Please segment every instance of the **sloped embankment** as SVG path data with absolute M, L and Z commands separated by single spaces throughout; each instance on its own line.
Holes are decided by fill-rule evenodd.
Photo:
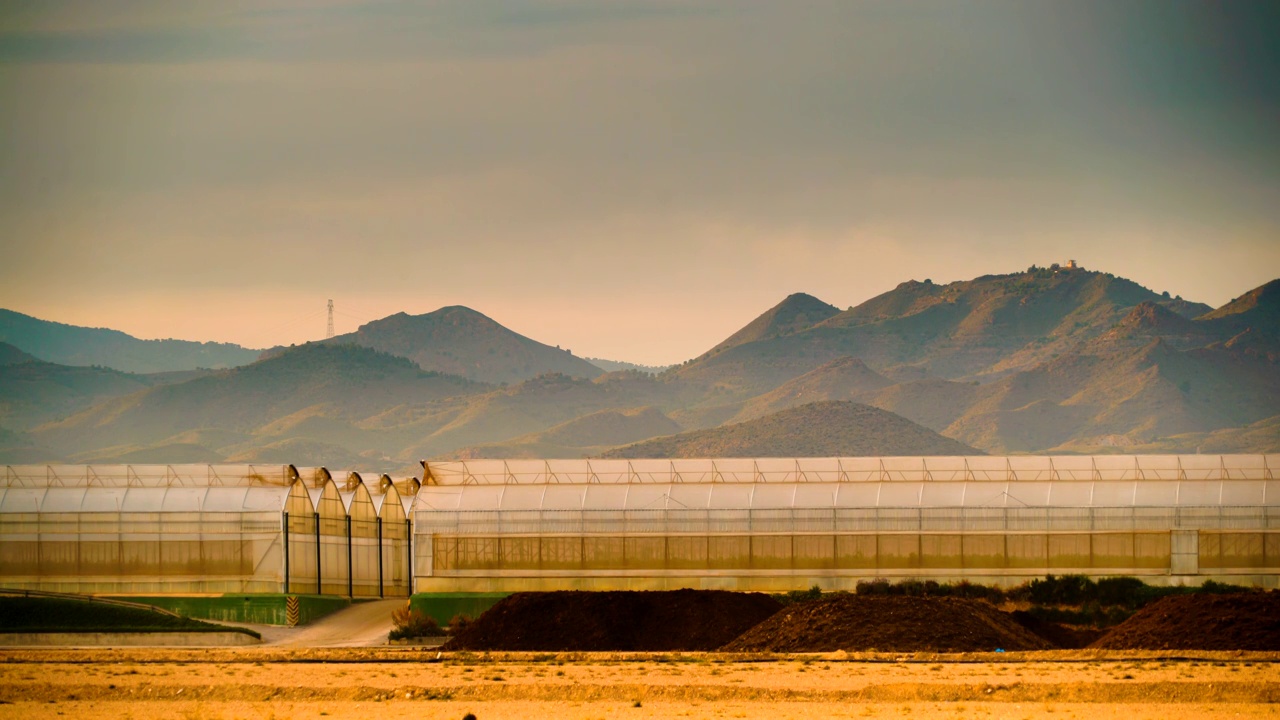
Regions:
M 984 601 L 962 598 L 840 595 L 828 599 L 795 605 L 786 608 L 721 648 L 733 652 L 825 652 L 838 650 L 900 652 L 955 652 L 1052 649 L 1051 643 L 1023 628 L 1008 616 Z
M 1280 651 L 1280 591 L 1225 594 L 1194 594 L 1166 597 L 1145 607 L 1095 642 L 1089 647 L 1101 649 Z
M 499 602 L 443 647 L 447 650 L 574 651 L 705 651 L 717 648 L 777 612 L 782 605 L 765 594 L 721 591 L 678 590 L 589 592 L 575 591 L 516 593 Z

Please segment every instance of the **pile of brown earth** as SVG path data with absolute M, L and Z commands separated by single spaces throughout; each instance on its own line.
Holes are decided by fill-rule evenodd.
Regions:
M 765 594 L 721 591 L 677 590 L 673 591 L 628 591 L 588 592 L 574 591 L 517 593 L 502 600 L 442 647 L 446 650 L 576 651 L 713 651 L 780 610 L 780 602 Z
M 1143 649 L 1280 651 L 1280 591 L 1227 594 L 1195 594 L 1166 597 L 1145 607 L 1095 642 L 1089 647 L 1103 649 Z
M 1025 610 L 1016 610 L 1009 613 L 1009 617 L 1025 629 L 1046 640 L 1053 646 L 1062 649 L 1079 649 L 1086 648 L 1105 634 L 1106 630 L 1089 626 L 1071 625 L 1044 620 Z
M 1053 649 L 1052 643 L 1029 631 L 985 601 L 964 598 L 838 595 L 828 599 L 789 606 L 721 648 L 733 652 L 824 652 L 828 651 L 949 652 L 1036 650 Z

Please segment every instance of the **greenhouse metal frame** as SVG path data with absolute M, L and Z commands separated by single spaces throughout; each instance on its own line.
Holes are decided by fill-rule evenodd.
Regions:
M 1280 455 L 1176 455 L 644 460 L 486 460 L 428 463 L 414 507 L 415 587 L 418 591 L 504 591 L 570 588 L 590 589 L 695 587 L 777 591 L 804 589 L 815 583 L 829 589 L 848 589 L 865 578 L 967 579 L 1008 584 L 1051 573 L 1145 576 L 1153 582 L 1192 583 L 1215 577 L 1275 588 L 1280 566 L 1280 481 L 1273 477 Z
M 279 593 L 373 597 L 425 592 L 507 592 L 520 590 L 706 588 L 781 591 L 809 588 L 848 589 L 867 578 L 961 579 L 1010 584 L 1047 574 L 1134 575 L 1156 583 L 1199 583 L 1209 578 L 1276 588 L 1280 565 L 1280 455 L 1171 455 L 647 460 L 487 460 L 423 463 L 422 481 L 287 465 L 78 465 L 7 466 L 0 490 L 0 587 L 118 594 Z

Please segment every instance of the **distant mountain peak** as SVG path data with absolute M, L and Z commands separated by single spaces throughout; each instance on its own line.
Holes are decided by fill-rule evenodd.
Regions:
M 1264 326 L 1274 326 L 1280 323 L 1280 279 L 1276 279 L 1256 288 L 1220 307 L 1196 319 L 1203 321 L 1223 321 L 1242 328 L 1247 325 Z
M 1133 308 L 1108 335 L 1141 336 L 1186 335 L 1198 334 L 1198 327 L 1191 321 L 1164 306 L 1151 301 L 1144 301 Z
M 621 447 L 605 453 L 604 457 L 627 458 L 716 457 L 805 457 L 955 455 L 982 455 L 982 451 L 937 433 L 891 412 L 866 405 L 847 401 L 820 401 L 794 407 L 740 423 L 657 438 Z
M 792 334 L 812 327 L 840 313 L 839 309 L 811 295 L 804 293 L 793 293 L 758 317 L 712 349 L 707 355 L 711 355 L 736 346 L 768 338 Z
M 462 305 L 452 305 L 419 315 L 399 313 L 364 324 L 357 331 L 323 341 L 329 344 L 354 343 L 410 359 L 423 368 L 462 376 L 474 380 L 493 383 L 516 383 L 544 373 L 562 373 L 569 376 L 591 378 L 604 374 L 601 369 L 563 349 L 546 345 L 514 332 L 482 313 Z
M 0 365 L 12 365 L 34 361 L 39 359 L 11 344 L 4 342 L 0 342 Z

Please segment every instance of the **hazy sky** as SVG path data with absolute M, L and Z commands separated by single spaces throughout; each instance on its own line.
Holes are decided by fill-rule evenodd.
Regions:
M 910 279 L 955 280 L 1068 260 L 1215 306 L 1280 275 L 1280 4 L 1115 1 L 646 2 L 127 2 L 30 0 L 0 3 L 0 306 L 62 322 L 117 328 L 142 337 L 213 339 L 260 347 L 322 337 L 325 300 L 335 299 L 339 333 L 386 314 L 465 304 L 528 336 L 585 355 L 652 363 L 676 362 L 701 353 L 791 292 L 804 291 L 846 308 Z

